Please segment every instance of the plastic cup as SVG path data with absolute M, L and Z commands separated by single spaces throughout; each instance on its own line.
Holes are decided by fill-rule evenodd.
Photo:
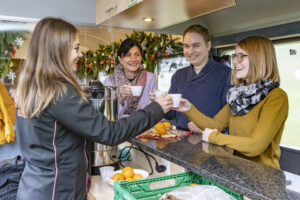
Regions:
M 100 173 L 102 180 L 106 181 L 111 175 L 114 170 L 114 167 L 110 166 L 105 166 L 100 168 Z
M 172 96 L 173 104 L 173 108 L 175 108 L 179 107 L 182 94 L 170 94 L 168 95 Z
M 134 96 L 138 96 L 136 97 L 141 96 L 142 91 L 143 87 L 144 86 L 129 86 L 131 87 L 132 95 Z
M 155 98 L 157 98 L 161 95 L 166 94 L 166 92 L 164 91 L 155 91 L 154 95 L 155 93 Z

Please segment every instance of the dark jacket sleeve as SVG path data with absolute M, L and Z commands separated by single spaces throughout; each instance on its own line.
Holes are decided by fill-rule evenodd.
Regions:
M 164 118 L 168 120 L 172 120 L 176 118 L 176 111 L 170 110 L 172 111 L 167 112 L 164 116 Z
M 50 114 L 68 131 L 93 141 L 108 145 L 115 145 L 135 136 L 151 128 L 152 127 L 163 118 L 164 113 L 160 105 L 156 101 L 150 104 L 143 109 L 139 110 L 131 116 L 114 122 L 109 121 L 103 114 L 93 108 L 91 104 L 81 99 L 75 88 L 69 88 L 67 94 L 51 105 L 49 109 Z

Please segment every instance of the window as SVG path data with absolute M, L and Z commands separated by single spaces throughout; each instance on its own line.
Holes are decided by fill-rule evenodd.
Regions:
M 281 89 L 285 90 L 288 95 L 289 101 L 289 113 L 282 138 L 281 143 L 290 147 L 295 147 L 299 149 L 300 147 L 300 122 L 299 124 L 300 116 L 300 56 L 300 41 L 294 41 L 292 42 L 275 44 L 276 53 L 278 64 L 281 81 Z
M 179 57 L 175 58 L 164 59 L 159 63 L 159 67 L 156 69 L 155 73 L 158 74 L 158 89 L 164 91 L 168 92 L 171 85 L 171 80 L 173 75 L 178 69 L 189 66 L 191 64 L 183 57 Z

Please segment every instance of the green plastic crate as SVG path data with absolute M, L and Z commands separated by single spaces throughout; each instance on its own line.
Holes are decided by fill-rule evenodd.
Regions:
M 193 183 L 196 183 L 200 185 L 213 185 L 218 187 L 238 200 L 243 200 L 243 196 L 238 193 L 226 188 L 192 172 L 186 172 L 177 174 L 145 179 L 133 181 L 123 181 L 114 183 L 114 200 L 158 200 L 164 194 L 171 191 L 183 186 L 187 186 Z M 150 189 L 150 184 L 154 182 L 158 182 L 163 181 L 170 180 L 172 179 L 176 180 L 174 185 L 161 188 L 154 189 Z

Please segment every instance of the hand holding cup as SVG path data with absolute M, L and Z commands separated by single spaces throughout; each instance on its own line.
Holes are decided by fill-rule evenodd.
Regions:
M 132 96 L 131 87 L 130 89 L 131 85 L 129 84 L 125 84 L 120 87 L 119 88 L 119 99 L 118 99 L 120 104 L 123 104 L 126 98 L 127 97 Z
M 181 98 L 179 106 L 172 109 L 173 110 L 180 112 L 184 112 L 189 111 L 191 107 L 191 103 L 186 99 Z
M 132 92 L 132 96 L 136 96 L 137 97 L 141 96 L 143 88 L 143 86 L 130 86 L 131 92 Z
M 167 94 L 172 97 L 173 101 L 173 108 L 178 108 L 180 104 L 181 96 L 183 95 L 179 94 Z
M 155 99 L 156 102 L 159 103 L 162 108 L 164 112 L 165 113 L 166 113 L 170 110 L 171 110 L 173 104 L 172 97 L 168 95 L 164 94 L 165 95 L 162 95 Z
M 167 92 L 158 90 L 154 92 L 155 98 L 157 98 L 162 95 L 165 94 L 167 94 Z

